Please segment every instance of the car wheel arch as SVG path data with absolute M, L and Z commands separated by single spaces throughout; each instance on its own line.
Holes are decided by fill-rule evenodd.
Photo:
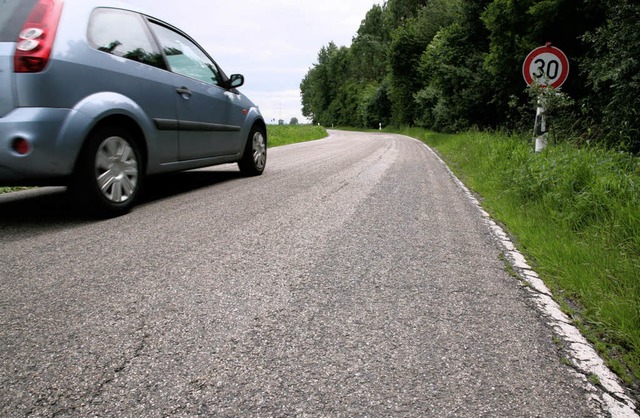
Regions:
M 265 169 L 267 157 L 267 134 L 266 125 L 257 120 L 252 126 L 247 137 L 243 152 L 238 164 L 239 169 L 244 175 L 251 176 L 261 175 Z
M 100 92 L 86 97 L 80 101 L 72 108 L 63 128 L 59 132 L 56 140 L 58 149 L 76 149 L 79 153 L 73 157 L 74 166 L 68 168 L 76 172 L 78 160 L 82 155 L 86 147 L 87 140 L 93 132 L 106 124 L 119 123 L 126 124 L 135 134 L 144 159 L 145 168 L 149 166 L 149 139 L 155 126 L 140 106 L 129 98 L 118 93 L 110 92 Z
M 101 218 L 119 216 L 130 211 L 138 199 L 145 176 L 145 159 L 137 129 L 135 123 L 126 119 L 111 118 L 96 125 L 88 134 L 76 163 L 74 174 L 69 180 L 68 186 L 69 196 L 92 214 Z
M 265 141 L 268 146 L 268 137 L 267 126 L 263 119 L 256 119 L 252 125 L 251 130 L 252 130 L 257 127 L 261 130 L 264 136 Z

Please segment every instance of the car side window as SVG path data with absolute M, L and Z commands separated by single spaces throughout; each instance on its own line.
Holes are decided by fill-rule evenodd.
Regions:
M 164 51 L 169 68 L 172 72 L 210 84 L 218 85 L 221 78 L 218 70 L 216 66 L 211 60 L 199 47 L 186 37 L 175 31 L 162 25 L 152 22 L 151 26 L 159 41 Z
M 100 51 L 161 68 L 166 68 L 162 54 L 155 44 L 143 18 L 135 13 L 117 9 L 97 8 L 93 13 L 90 20 L 88 31 L 88 38 L 91 45 Z

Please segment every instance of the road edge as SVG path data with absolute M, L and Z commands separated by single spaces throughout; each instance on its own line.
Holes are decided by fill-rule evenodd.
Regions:
M 556 336 L 564 342 L 564 353 L 574 368 L 582 377 L 591 400 L 597 402 L 603 410 L 609 413 L 612 418 L 639 418 L 634 401 L 627 395 L 627 391 L 619 377 L 608 368 L 593 346 L 572 323 L 571 319 L 562 311 L 559 305 L 552 297 L 552 293 L 531 266 L 527 263 L 526 259 L 517 249 L 503 228 L 494 221 L 489 213 L 485 211 L 479 201 L 433 149 L 423 142 L 415 138 L 404 136 L 419 143 L 428 149 L 445 168 L 453 180 L 463 192 L 471 203 L 478 209 L 484 223 L 488 227 L 500 250 L 534 302 L 536 307 Z

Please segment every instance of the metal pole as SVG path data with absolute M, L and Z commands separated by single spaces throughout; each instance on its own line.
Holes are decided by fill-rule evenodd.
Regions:
M 547 146 L 548 140 L 548 133 L 545 115 L 545 100 L 541 95 L 538 99 L 538 103 L 536 111 L 536 115 L 534 127 L 535 145 L 535 152 L 541 152 Z

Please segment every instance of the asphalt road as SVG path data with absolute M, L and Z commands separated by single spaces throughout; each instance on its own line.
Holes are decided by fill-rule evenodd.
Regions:
M 329 139 L 270 149 L 266 174 L 257 178 L 241 178 L 233 165 L 151 179 L 142 203 L 130 215 L 106 221 L 89 220 L 70 206 L 62 189 L 43 189 L 0 196 L 0 416 L 109 416 L 126 417 L 205 416 L 500 416 L 582 417 L 602 415 L 592 403 L 584 380 L 565 363 L 551 331 L 531 303 L 530 296 L 508 271 L 489 230 L 478 212 L 430 150 L 409 138 L 391 135 L 334 132 Z

